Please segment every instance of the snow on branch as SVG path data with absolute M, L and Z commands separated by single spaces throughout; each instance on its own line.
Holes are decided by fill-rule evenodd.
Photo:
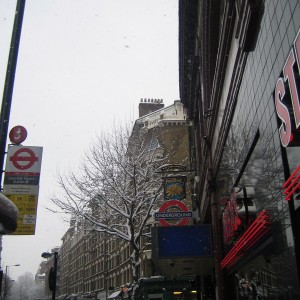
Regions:
M 58 176 L 58 184 L 61 190 L 59 194 L 53 196 L 52 201 L 59 211 L 84 218 L 94 230 L 105 232 L 130 242 L 136 252 L 139 248 L 139 240 L 148 221 L 151 217 L 151 213 L 156 202 L 162 195 L 162 178 L 157 172 L 162 165 L 167 163 L 168 157 L 158 141 L 155 131 L 144 133 L 139 130 L 133 130 L 128 126 L 114 127 L 110 132 L 101 134 L 86 154 L 78 171 Z

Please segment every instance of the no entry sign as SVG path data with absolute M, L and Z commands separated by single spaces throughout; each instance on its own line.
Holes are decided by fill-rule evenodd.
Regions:
M 162 226 L 183 226 L 187 224 L 189 219 L 192 218 L 192 212 L 188 210 L 187 206 L 182 202 L 177 200 L 170 200 L 166 202 L 160 207 L 159 211 L 154 214 L 155 219 L 159 220 Z M 180 221 L 176 223 L 172 222 L 170 223 L 166 220 L 178 220 Z

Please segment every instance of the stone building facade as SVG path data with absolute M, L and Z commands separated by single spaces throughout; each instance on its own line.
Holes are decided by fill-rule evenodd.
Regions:
M 121 287 L 125 285 L 130 286 L 133 281 L 132 274 L 130 256 L 132 251 L 129 244 L 105 233 L 95 232 L 82 220 L 74 218 L 70 223 L 70 227 L 62 238 L 62 244 L 60 250 L 60 299 L 75 297 L 99 299 L 105 299 L 114 292 L 119 291 Z M 168 164 L 177 164 L 184 165 L 187 170 L 189 165 L 188 132 L 188 126 L 186 122 L 186 112 L 181 102 L 177 100 L 171 105 L 165 107 L 161 99 L 142 99 L 139 105 L 139 117 L 135 122 L 132 134 L 141 130 L 149 135 L 149 145 L 151 152 L 161 148 L 164 152 L 169 154 Z M 151 258 L 151 238 L 144 238 L 141 240 L 142 246 L 142 251 L 140 259 L 140 275 L 143 277 L 149 277 L 155 275 L 163 275 L 160 270 L 155 267 Z M 153 219 L 147 226 L 146 230 L 155 225 L 156 221 Z M 188 192 L 186 201 L 190 207 L 190 193 Z M 162 178 L 163 174 L 156 174 Z

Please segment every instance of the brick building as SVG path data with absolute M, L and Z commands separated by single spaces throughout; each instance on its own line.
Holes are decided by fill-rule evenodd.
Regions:
M 71 296 L 75 297 L 99 299 L 105 299 L 115 291 L 119 291 L 121 286 L 133 283 L 130 256 L 132 251 L 129 244 L 105 233 L 94 232 L 84 221 L 74 218 L 70 223 L 70 227 L 62 238 L 62 244 L 60 250 L 60 299 L 64 299 Z M 174 101 L 174 104 L 165 107 L 161 99 L 141 99 L 139 106 L 139 117 L 135 122 L 132 133 L 132 137 L 138 132 L 143 131 L 149 138 L 149 151 L 162 151 L 170 155 L 167 164 L 182 165 L 186 170 L 189 166 L 188 131 L 188 126 L 186 122 L 186 113 L 181 101 Z M 141 262 L 140 273 L 141 277 L 148 277 L 154 275 L 164 275 L 159 267 L 156 268 L 151 257 L 151 239 L 144 237 L 141 241 L 143 250 L 140 258 Z M 191 202 L 190 193 L 188 192 L 185 201 L 190 208 Z M 147 228 L 154 226 L 157 221 L 153 219 L 147 226 Z M 156 176 L 163 177 L 162 173 Z M 186 189 L 189 190 L 189 182 Z

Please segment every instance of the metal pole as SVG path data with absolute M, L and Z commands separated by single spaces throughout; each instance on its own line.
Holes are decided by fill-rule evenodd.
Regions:
M 218 212 L 218 203 L 216 198 L 215 185 L 215 180 L 214 180 L 212 185 L 211 194 L 210 199 L 211 197 L 211 210 L 212 222 L 213 234 L 214 244 L 215 260 L 214 258 L 215 264 L 215 274 L 217 289 L 217 295 L 216 295 L 218 300 L 224 300 L 224 289 L 223 276 L 223 272 L 220 265 L 221 264 L 222 256 L 221 238 L 220 235 L 220 228 Z
M 8 269 L 9 266 L 6 266 L 5 274 L 4 283 L 4 289 L 3 300 L 5 300 L 7 293 L 7 283 Z
M 5 83 L 4 87 L 2 103 L 0 115 L 0 192 L 2 189 L 2 177 L 4 166 L 4 162 L 9 121 L 13 90 L 18 53 L 20 41 L 23 18 L 25 7 L 25 0 L 18 0 L 17 3 L 12 35 L 9 55 L 7 67 Z M 0 246 L 0 258 L 1 256 L 2 249 Z M 2 235 L 0 235 L 0 240 L 2 240 Z
M 16 67 L 21 34 L 22 25 L 25 6 L 25 0 L 17 0 L 16 11 L 14 22 L 11 42 L 9 55 L 7 67 L 6 76 L 3 95 L 0 118 L 0 181 L 0 188 L 2 184 L 2 176 L 4 165 L 4 161 L 6 146 L 7 137 L 12 99 L 14 83 Z
M 4 287 L 3 283 L 2 285 L 4 277 L 2 268 L 1 267 L 2 263 L 1 265 L 1 261 L 2 257 L 1 259 L 2 245 L 2 235 L 0 235 L 0 299 L 2 299 L 2 291 Z

